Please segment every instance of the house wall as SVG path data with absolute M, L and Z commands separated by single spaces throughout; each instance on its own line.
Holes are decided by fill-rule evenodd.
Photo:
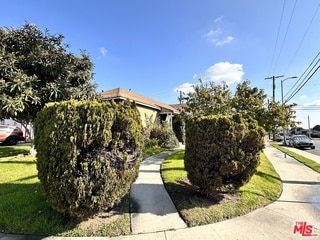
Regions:
M 156 110 L 154 110 L 139 106 L 137 106 L 138 111 L 139 110 L 141 117 L 142 121 L 142 125 L 145 126 L 150 119 L 153 124 L 157 119 L 158 113 Z

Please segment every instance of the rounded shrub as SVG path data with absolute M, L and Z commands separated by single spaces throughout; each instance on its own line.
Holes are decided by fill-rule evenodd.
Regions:
M 179 142 L 174 132 L 169 126 L 167 123 L 163 123 L 161 124 L 155 124 L 151 130 L 150 133 L 150 139 L 156 139 L 158 143 L 159 146 L 165 148 L 173 149 L 179 146 Z
M 147 148 L 154 148 L 159 147 L 159 141 L 156 139 L 151 139 L 147 138 L 149 139 L 145 139 L 144 143 L 144 147 Z
M 232 192 L 238 189 L 250 180 L 259 165 L 260 153 L 264 147 L 264 131 L 254 120 L 244 119 L 239 115 L 212 115 L 192 118 L 187 121 L 186 128 L 185 168 L 188 174 L 188 178 L 192 184 L 199 187 L 200 192 L 208 197 L 215 197 L 218 192 Z
M 88 101 L 77 101 L 72 100 L 48 104 L 38 113 L 35 124 L 35 146 L 37 150 L 37 162 L 38 176 L 43 186 L 44 193 L 49 204 L 58 211 L 74 218 L 85 218 L 93 215 L 104 209 L 109 208 L 120 201 L 123 196 L 129 191 L 132 182 L 136 179 L 141 158 L 141 152 L 143 140 L 142 134 L 142 126 L 139 113 L 134 104 L 128 102 L 117 104 L 108 102 Z

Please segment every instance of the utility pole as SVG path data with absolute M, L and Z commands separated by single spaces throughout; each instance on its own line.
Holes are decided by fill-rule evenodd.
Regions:
M 310 124 L 310 118 L 308 114 L 308 135 L 310 139 L 311 137 Z
M 184 97 L 184 93 L 185 94 L 183 91 L 179 91 L 179 98 L 178 98 L 180 105 L 184 103 L 183 102 L 184 100 L 188 100 L 188 97 Z
M 179 91 L 179 95 L 180 94 L 178 99 L 179 99 L 180 106 L 182 103 L 182 98 L 183 100 L 182 95 L 182 91 Z
M 276 78 L 280 78 L 284 76 L 282 75 L 280 76 L 274 76 L 265 78 L 266 80 L 271 79 L 272 79 L 273 83 L 273 89 L 272 102 L 274 105 L 275 101 L 275 87 L 276 89 L 275 80 Z M 275 132 L 273 131 L 272 133 L 273 137 L 273 141 L 275 141 Z
M 275 79 L 278 78 L 285 77 L 282 75 L 280 76 L 274 76 L 265 78 L 266 80 L 271 79 L 273 80 L 273 96 L 272 94 L 273 104 L 275 101 L 275 87 L 276 89 L 275 85 L 276 87 L 275 83 Z

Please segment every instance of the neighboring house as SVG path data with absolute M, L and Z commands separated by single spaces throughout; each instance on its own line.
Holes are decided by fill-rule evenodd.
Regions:
M 181 104 L 170 104 L 170 106 L 174 108 L 181 113 L 184 109 L 184 108 L 188 106 L 184 103 L 179 103 Z
M 103 100 L 107 100 L 122 101 L 126 100 L 135 101 L 135 102 L 140 113 L 143 125 L 146 126 L 148 121 L 155 122 L 159 121 L 160 122 L 167 122 L 172 129 L 172 119 L 174 115 L 179 114 L 179 111 L 173 107 L 169 105 L 155 100 L 138 94 L 131 91 L 120 88 L 110 90 L 106 91 L 102 91 L 100 94 Z

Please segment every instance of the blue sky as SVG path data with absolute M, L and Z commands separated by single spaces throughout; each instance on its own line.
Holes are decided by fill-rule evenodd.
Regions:
M 250 80 L 252 86 L 263 89 L 272 98 L 272 80 L 264 79 L 271 76 L 285 76 L 276 80 L 276 100 L 281 101 L 281 80 L 294 76 L 299 78 L 283 80 L 283 90 L 285 98 L 289 97 L 288 91 L 298 85 L 303 79 L 304 73 L 320 50 L 320 34 L 319 27 L 320 17 L 319 0 L 270 0 L 266 1 L 248 0 L 226 0 L 222 1 L 212 0 L 96 0 L 87 1 L 81 0 L 58 0 L 52 1 L 42 0 L 11 0 L 1 2 L 0 26 L 17 28 L 27 22 L 37 25 L 41 30 L 48 29 L 51 34 L 59 33 L 65 36 L 65 43 L 71 44 L 70 51 L 76 54 L 80 54 L 80 49 L 88 52 L 95 66 L 94 80 L 98 85 L 98 91 L 121 87 L 166 103 L 178 103 L 179 91 L 186 91 L 201 78 L 205 81 L 214 81 L 218 84 L 225 80 L 233 90 L 237 84 L 246 79 Z M 308 82 L 290 99 L 289 103 L 297 103 L 302 110 L 297 110 L 297 120 L 301 121 L 303 127 L 308 128 L 308 115 L 311 127 L 320 123 L 320 84 L 319 73 L 315 72 Z M 306 106 L 319 106 L 314 110 L 307 110 Z M 314 67 L 319 67 L 317 61 Z

